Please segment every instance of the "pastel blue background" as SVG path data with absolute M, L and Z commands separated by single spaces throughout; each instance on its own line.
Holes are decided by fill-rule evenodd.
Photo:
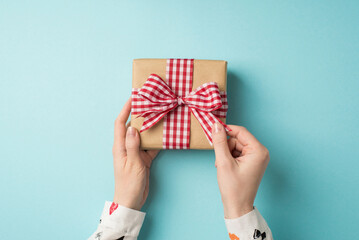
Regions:
M 263 180 L 255 203 L 269 224 L 276 239 L 351 239 L 355 236 L 358 222 L 359 140 L 358 122 L 359 86 L 359 1 L 113 1 L 47 1 L 32 1 L 0 0 L 0 7 L 0 202 L 0 230 L 2 239 L 86 239 L 96 228 L 105 200 L 111 200 L 113 195 L 112 141 L 114 120 L 131 92 L 132 58 L 145 58 L 190 57 L 200 59 L 223 59 L 228 61 L 228 91 L 230 100 L 229 123 L 244 125 L 271 151 L 271 161 Z M 227 239 L 212 151 L 165 151 L 154 161 L 151 178 L 151 192 L 145 209 L 147 216 L 139 238 L 148 240 L 211 239 Z

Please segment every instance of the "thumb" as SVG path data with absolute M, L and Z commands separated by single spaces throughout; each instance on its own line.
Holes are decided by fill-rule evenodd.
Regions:
M 216 168 L 218 164 L 225 164 L 231 161 L 232 157 L 228 147 L 227 138 L 226 132 L 223 126 L 218 122 L 214 124 L 213 132 L 212 133 L 212 137 L 214 148 L 216 159 Z
M 127 159 L 130 161 L 139 161 L 141 160 L 140 155 L 140 140 L 138 132 L 134 127 L 129 127 L 127 128 L 126 137 L 126 145 Z

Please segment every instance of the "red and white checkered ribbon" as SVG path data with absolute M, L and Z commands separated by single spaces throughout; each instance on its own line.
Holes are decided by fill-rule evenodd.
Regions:
M 189 149 L 190 113 L 194 115 L 199 122 L 210 144 L 212 145 L 212 128 L 214 123 L 219 122 L 224 126 L 227 131 L 230 131 L 227 125 L 217 118 L 225 118 L 228 109 L 227 96 L 224 91 L 220 92 L 216 82 L 209 82 L 202 85 L 190 92 L 192 85 L 193 59 L 167 59 L 166 77 L 169 83 L 167 83 L 155 74 L 151 74 L 143 86 L 139 89 L 132 88 L 132 114 L 145 118 L 140 132 L 147 130 L 163 118 L 164 118 L 163 133 L 163 149 Z

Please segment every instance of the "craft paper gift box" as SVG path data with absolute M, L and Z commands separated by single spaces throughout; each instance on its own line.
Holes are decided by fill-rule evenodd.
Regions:
M 133 62 L 133 69 L 131 119 L 131 126 L 140 131 L 141 145 L 141 149 L 213 149 L 211 142 L 211 133 L 212 127 L 215 122 L 221 122 L 228 132 L 229 128 L 225 124 L 226 113 L 228 108 L 226 92 L 227 61 L 217 60 L 173 59 L 135 59 Z

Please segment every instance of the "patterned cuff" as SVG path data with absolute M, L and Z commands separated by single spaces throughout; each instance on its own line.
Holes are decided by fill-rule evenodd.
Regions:
M 238 218 L 234 219 L 225 219 L 226 226 L 231 240 L 245 240 L 254 239 L 263 240 L 261 239 L 271 240 L 272 236 L 271 232 L 266 222 L 257 209 L 256 207 L 252 211 Z
M 144 220 L 146 214 L 142 212 L 124 207 L 120 205 L 114 205 L 112 202 L 106 201 L 101 217 L 101 226 L 116 232 L 121 232 L 125 236 L 137 237 L 138 236 Z

